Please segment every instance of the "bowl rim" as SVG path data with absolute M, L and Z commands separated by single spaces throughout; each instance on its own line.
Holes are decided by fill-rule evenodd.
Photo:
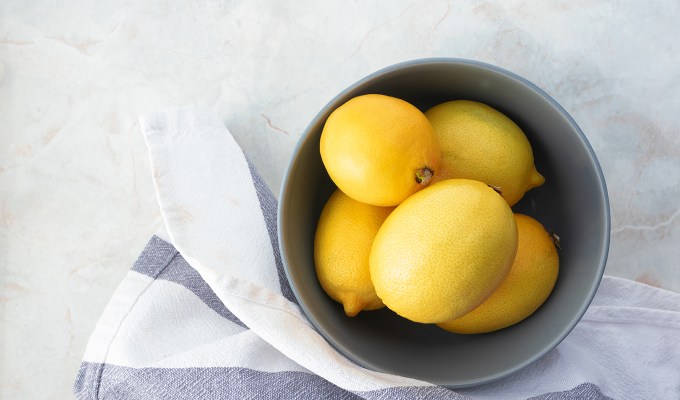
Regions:
M 289 255 L 284 244 L 286 242 L 282 230 L 285 217 L 283 212 L 288 204 L 287 200 L 290 194 L 289 183 L 295 168 L 295 163 L 303 146 L 309 140 L 312 131 L 329 111 L 338 107 L 338 103 L 354 90 L 377 78 L 390 73 L 423 65 L 434 65 L 438 64 L 471 66 L 495 72 L 517 81 L 543 99 L 563 116 L 577 134 L 598 177 L 598 189 L 603 200 L 601 206 L 605 225 L 602 251 L 599 257 L 597 268 L 597 278 L 592 282 L 582 306 L 560 333 L 547 345 L 526 360 L 498 373 L 474 380 L 437 384 L 445 387 L 454 388 L 472 387 L 492 382 L 515 373 L 533 363 L 559 345 L 573 330 L 590 306 L 603 277 L 610 247 L 611 231 L 610 203 L 605 178 L 594 150 L 579 126 L 570 114 L 549 94 L 529 80 L 513 72 L 492 64 L 472 59 L 448 57 L 430 57 L 413 59 L 400 62 L 379 69 L 365 76 L 341 91 L 323 106 L 305 128 L 292 152 L 283 176 L 277 209 L 277 236 L 280 255 L 286 277 L 302 311 L 317 331 L 330 345 L 342 355 L 364 368 L 383 373 L 387 372 L 378 370 L 339 346 L 325 328 L 319 324 L 313 314 L 304 302 L 295 282 L 292 278 L 288 261 Z

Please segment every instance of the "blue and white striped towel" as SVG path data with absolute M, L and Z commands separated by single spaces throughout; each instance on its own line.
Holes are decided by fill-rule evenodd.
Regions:
M 617 278 L 604 277 L 595 300 L 580 323 L 560 345 L 538 361 L 511 376 L 481 387 L 452 391 L 420 381 L 367 370 L 352 363 L 337 352 L 314 330 L 296 303 L 282 269 L 276 234 L 276 200 L 217 116 L 206 110 L 188 107 L 152 114 L 141 118 L 165 229 L 150 241 L 111 299 L 90 338 L 73 391 L 79 399 L 525 399 L 680 399 L 680 294 Z

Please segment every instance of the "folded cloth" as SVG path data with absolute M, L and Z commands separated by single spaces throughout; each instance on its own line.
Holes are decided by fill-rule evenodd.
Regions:
M 376 372 L 360 367 L 342 356 L 313 328 L 297 304 L 283 270 L 276 235 L 276 200 L 217 116 L 205 109 L 186 107 L 143 116 L 140 123 L 148 147 L 159 204 L 166 228 L 151 240 L 115 292 L 92 333 L 73 390 L 79 399 L 313 399 L 317 398 L 348 399 L 680 399 L 680 294 L 605 275 L 592 305 L 578 325 L 560 345 L 533 364 L 508 377 L 486 385 L 454 391 L 409 378 Z

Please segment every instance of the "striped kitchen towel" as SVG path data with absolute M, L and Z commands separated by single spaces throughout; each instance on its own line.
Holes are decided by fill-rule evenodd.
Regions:
M 613 277 L 605 277 L 591 307 L 570 335 L 556 348 L 518 373 L 486 385 L 453 391 L 421 381 L 372 371 L 358 366 L 338 353 L 310 324 L 296 302 L 282 268 L 276 233 L 276 200 L 217 116 L 201 108 L 183 107 L 141 117 L 141 125 L 149 153 L 164 229 L 152 238 L 114 294 L 92 333 L 73 389 L 78 399 L 556 399 L 680 399 L 680 294 Z

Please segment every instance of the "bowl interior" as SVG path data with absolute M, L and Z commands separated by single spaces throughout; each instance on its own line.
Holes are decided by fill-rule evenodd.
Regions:
M 467 60 L 435 59 L 403 63 L 373 74 L 344 91 L 329 103 L 312 122 L 299 143 L 285 177 L 280 198 L 279 215 L 279 239 L 285 268 L 292 287 L 304 311 L 322 335 L 338 350 L 359 364 L 371 369 L 424 380 L 448 387 L 463 387 L 486 383 L 519 370 L 556 346 L 571 330 L 581 317 L 590 303 L 603 273 L 609 244 L 609 209 L 604 179 L 594 154 L 583 134 L 566 112 L 541 90 L 518 76 L 493 66 Z M 492 333 L 477 335 L 459 335 L 447 332 L 435 326 L 410 322 L 385 309 L 361 313 L 355 318 L 345 317 L 341 306 L 324 293 L 316 278 L 313 259 L 313 244 L 316 225 L 323 206 L 335 187 L 325 171 L 319 153 L 319 139 L 325 120 L 332 111 L 352 97 L 367 93 L 379 93 L 402 98 L 424 111 L 438 103 L 458 98 L 483 102 L 506 114 L 523 129 L 532 145 L 537 169 L 547 178 L 544 185 L 528 192 L 512 210 L 530 215 L 561 237 L 560 274 L 553 293 L 538 311 L 517 325 Z

